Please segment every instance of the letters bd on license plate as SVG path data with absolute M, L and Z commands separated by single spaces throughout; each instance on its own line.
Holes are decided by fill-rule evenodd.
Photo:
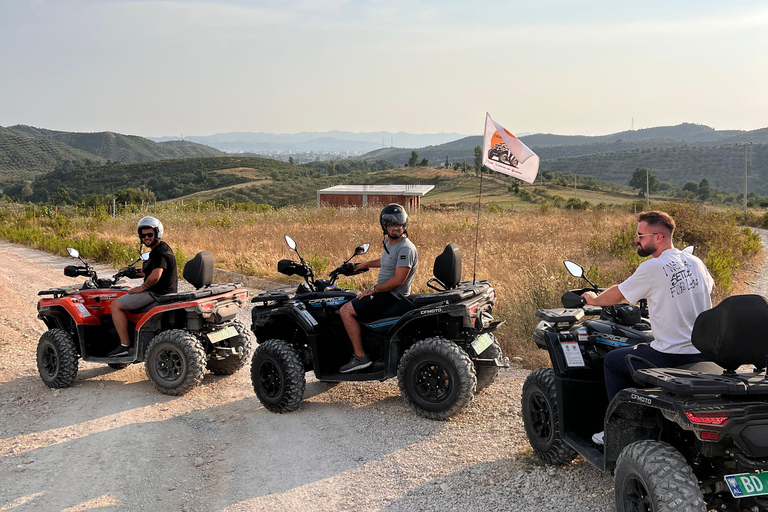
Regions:
M 726 475 L 724 478 L 729 487 L 731 493 L 735 498 L 739 498 L 753 496 L 764 495 L 768 494 L 768 472 L 760 473 L 749 473 L 730 475 Z
M 484 351 L 492 344 L 493 340 L 489 334 L 485 333 L 477 337 L 471 344 L 477 355 L 480 355 Z
M 232 325 L 226 328 L 218 331 L 212 332 L 207 334 L 208 339 L 213 343 L 221 341 L 225 339 L 237 336 L 238 334 L 237 330 Z

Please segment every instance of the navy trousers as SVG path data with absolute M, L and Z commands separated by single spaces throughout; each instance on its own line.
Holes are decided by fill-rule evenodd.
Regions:
M 662 368 L 675 367 L 707 360 L 700 354 L 673 354 L 665 353 L 655 350 L 645 343 L 641 343 L 633 346 L 617 349 L 610 352 L 604 357 L 604 373 L 609 403 L 620 390 L 631 387 L 638 387 L 633 380 L 625 356 L 631 354 L 646 360 L 656 367 Z M 649 367 L 637 361 L 633 361 L 632 365 L 635 370 Z

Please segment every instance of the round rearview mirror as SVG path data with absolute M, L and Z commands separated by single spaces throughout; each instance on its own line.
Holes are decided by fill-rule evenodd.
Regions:
M 297 245 L 296 243 L 290 236 L 286 235 L 285 234 L 285 239 L 286 243 L 290 249 L 295 250 L 296 250 Z
M 79 251 L 73 248 L 67 248 L 67 251 L 69 255 L 73 258 L 79 258 Z
M 694 254 L 694 252 L 695 246 L 691 245 L 689 245 L 682 249 L 682 252 L 685 253 L 690 254 Z
M 150 252 L 145 252 L 140 255 L 140 259 L 143 261 L 147 261 L 149 258 Z
M 358 246 L 355 250 L 355 256 L 359 255 L 366 254 L 370 248 L 370 244 L 369 243 L 365 243 L 360 246 Z
M 580 278 L 584 277 L 584 271 L 582 267 L 572 261 L 566 260 L 564 264 L 569 273 L 575 277 Z

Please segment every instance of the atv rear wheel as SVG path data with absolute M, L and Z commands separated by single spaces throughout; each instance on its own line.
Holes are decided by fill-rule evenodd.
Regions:
M 206 355 L 202 345 L 198 339 L 190 332 L 176 329 L 162 332 L 153 338 L 148 347 L 145 365 L 146 374 L 156 389 L 162 393 L 175 396 L 185 394 L 201 382 L 205 371 Z
M 499 366 L 475 366 L 477 382 L 475 393 L 479 393 L 494 382 L 499 372 Z M 500 345 L 498 341 L 494 335 L 489 333 L 493 340 L 492 344 L 481 353 L 478 357 L 481 359 L 494 359 L 501 357 L 502 353 Z
M 557 400 L 554 376 L 554 371 L 550 368 L 540 368 L 529 374 L 525 381 L 522 391 L 522 411 L 525 430 L 531 447 L 541 460 L 548 464 L 559 465 L 569 462 L 575 458 L 577 454 L 561 437 L 560 426 L 557 408 Z
M 211 356 L 207 364 L 208 370 L 217 375 L 229 375 L 233 374 L 242 368 L 251 356 L 252 346 L 251 333 L 239 321 L 232 324 L 238 332 L 238 336 L 225 340 L 228 346 L 237 350 L 237 353 L 230 355 L 223 359 L 217 359 Z
M 283 340 L 277 339 L 270 339 L 260 344 L 254 351 L 251 367 L 251 378 L 254 391 L 265 408 L 271 412 L 280 413 L 291 412 L 298 408 L 304 394 L 306 383 L 304 368 L 296 351 L 290 344 Z
M 75 343 L 70 333 L 60 329 L 51 329 L 42 335 L 38 344 L 36 357 L 38 370 L 42 380 L 49 388 L 65 388 L 70 386 L 76 378 L 79 362 Z
M 704 512 L 706 508 L 697 478 L 683 456 L 670 445 L 659 441 L 641 440 L 628 445 L 619 455 L 615 472 L 615 496 L 617 512 L 647 511 L 652 512 Z
M 444 420 L 460 412 L 472 401 L 477 383 L 474 365 L 466 352 L 453 342 L 440 337 L 433 337 L 417 342 L 403 354 L 398 370 L 398 381 L 400 390 L 405 402 L 421 416 L 435 420 Z

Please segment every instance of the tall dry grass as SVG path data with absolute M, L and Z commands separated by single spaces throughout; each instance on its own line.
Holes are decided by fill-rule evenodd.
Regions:
M 633 272 L 640 260 L 630 247 L 635 230 L 636 216 L 626 211 L 540 209 L 525 212 L 511 211 L 483 212 L 480 219 L 476 275 L 479 280 L 488 279 L 497 292 L 498 303 L 493 315 L 507 323 L 497 332 L 506 356 L 520 358 L 525 366 L 547 365 L 548 356 L 534 347 L 531 337 L 536 322 L 535 311 L 539 308 L 559 306 L 561 294 L 569 288 L 582 287 L 584 282 L 573 278 L 565 272 L 562 261 L 570 258 L 588 269 L 588 275 L 602 287 L 619 282 Z M 156 213 L 166 227 L 165 239 L 176 252 L 180 263 L 203 249 L 212 252 L 217 267 L 282 283 L 299 281 L 276 273 L 277 260 L 296 256 L 285 244 L 283 235 L 288 234 L 296 240 L 302 256 L 312 263 L 316 276 L 322 277 L 351 255 L 354 247 L 368 241 L 371 245 L 371 252 L 356 261 L 378 258 L 381 252 L 382 232 L 378 224 L 378 209 L 336 209 L 288 208 L 257 213 L 234 210 L 206 211 L 168 207 Z M 0 236 L 23 244 L 25 238 L 47 234 L 48 245 L 57 251 L 62 243 L 87 239 L 107 241 L 107 246 L 131 252 L 131 247 L 139 248 L 136 236 L 136 223 L 144 214 L 125 214 L 116 218 L 72 217 L 32 218 L 27 214 L 8 214 Z M 419 251 L 419 262 L 413 288 L 413 293 L 428 292 L 426 282 L 431 278 L 434 259 L 449 242 L 457 242 L 463 253 L 462 279 L 472 280 L 477 213 L 469 211 L 438 212 L 422 210 L 411 215 L 409 235 Z M 677 209 L 679 232 L 704 247 L 699 255 L 716 263 L 731 277 L 732 260 L 750 263 L 759 249 L 759 240 L 747 237 L 731 218 L 684 206 Z M 343 280 L 342 285 L 362 289 L 374 284 L 376 271 Z M 45 245 L 32 241 L 31 245 L 48 250 Z M 719 290 L 721 299 L 729 290 Z

